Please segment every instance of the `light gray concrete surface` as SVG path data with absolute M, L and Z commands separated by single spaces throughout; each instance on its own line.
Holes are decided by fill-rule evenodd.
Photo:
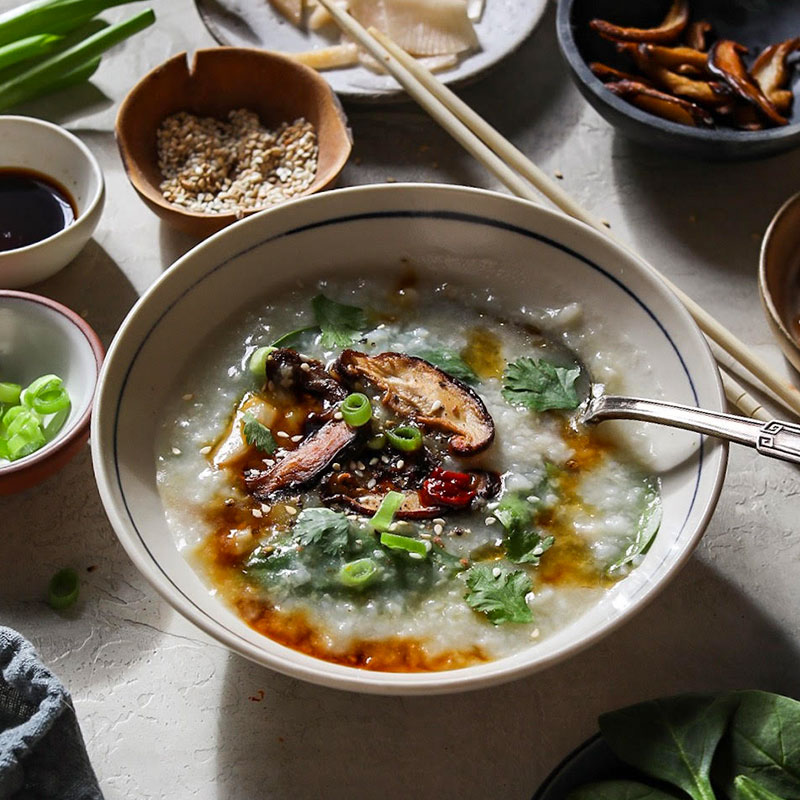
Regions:
M 352 695 L 315 687 L 271 673 L 219 647 L 168 608 L 130 564 L 106 519 L 94 484 L 88 449 L 41 487 L 0 500 L 0 620 L 24 632 L 70 688 L 95 767 L 108 800 L 291 798 L 526 798 L 566 752 L 594 731 L 598 713 L 639 699 L 688 690 L 757 687 L 800 696 L 800 616 L 797 611 L 800 540 L 797 533 L 800 487 L 797 470 L 734 447 L 720 506 L 694 558 L 657 600 L 623 628 L 568 662 L 525 680 L 468 695 L 406 699 Z M 756 274 L 759 240 L 774 210 L 800 187 L 800 152 L 748 164 L 707 164 L 671 159 L 620 139 L 580 98 L 558 56 L 552 8 L 533 37 L 497 70 L 462 93 L 468 101 L 545 169 L 562 172 L 565 186 L 762 355 L 790 374 L 764 323 L 757 295 Z M 94 90 L 31 109 L 67 123 L 98 154 L 108 182 L 108 205 L 95 237 L 75 263 L 34 289 L 82 312 L 107 344 L 135 299 L 194 241 L 165 228 L 140 202 L 124 176 L 111 132 L 115 106 L 138 75 L 181 48 L 211 45 L 190 0 L 156 0 L 159 26 L 119 49 L 102 67 Z M 349 107 L 356 145 L 342 185 L 412 179 L 500 188 L 420 111 L 405 105 L 379 108 Z M 50 574 L 69 563 L 81 570 L 84 586 L 78 607 L 59 616 L 42 601 Z

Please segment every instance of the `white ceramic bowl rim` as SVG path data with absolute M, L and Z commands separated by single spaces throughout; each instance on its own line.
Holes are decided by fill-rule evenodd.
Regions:
M 61 126 L 36 118 L 18 115 L 3 115 L 0 119 L 4 125 L 7 122 L 18 122 L 48 129 L 57 135 L 69 140 L 78 148 L 85 158 L 95 179 L 96 187 L 94 193 L 83 210 L 79 212 L 75 219 L 71 224 L 52 235 L 26 246 L 0 252 L 0 260 L 5 256 L 29 253 L 41 247 L 53 245 L 60 238 L 67 235 L 86 218 L 89 218 L 92 213 L 102 201 L 104 192 L 104 177 L 100 166 L 95 157 L 86 145 L 76 136 Z M 37 170 L 40 174 L 53 180 L 45 168 Z
M 35 303 L 62 316 L 83 335 L 94 356 L 96 367 L 91 395 L 95 393 L 103 361 L 104 351 L 100 339 L 88 323 L 75 312 L 58 302 L 35 294 L 12 290 L 0 290 L 0 298 L 10 298 L 25 303 Z M 0 466 L 0 477 L 25 470 L 32 466 L 48 459 L 57 452 L 68 446 L 84 433 L 90 421 L 93 405 L 90 401 L 82 415 L 72 422 L 68 431 L 59 434 L 50 442 L 35 452 L 16 461 Z
M 277 215 L 290 206 L 332 201 L 332 197 L 371 193 L 383 195 L 381 199 L 389 202 L 394 192 L 414 190 L 441 195 L 446 206 L 447 195 L 469 194 L 522 205 L 542 215 L 583 228 L 584 234 L 612 247 L 608 239 L 586 225 L 532 203 L 485 190 L 456 186 L 421 184 L 394 184 L 347 188 L 305 198 L 258 213 L 210 237 L 177 261 L 142 297 L 127 318 L 110 349 L 99 383 L 92 423 L 92 453 L 98 487 L 109 518 L 129 556 L 163 598 L 205 632 L 241 654 L 278 671 L 319 684 L 356 691 L 417 694 L 463 691 L 512 680 L 556 663 L 604 637 L 652 600 L 688 559 L 710 520 L 722 487 L 727 464 L 728 445 L 720 444 L 718 466 L 703 509 L 690 540 L 678 555 L 665 555 L 657 567 L 665 569 L 658 581 L 637 587 L 629 606 L 589 634 L 532 663 L 508 666 L 503 659 L 464 669 L 427 673 L 386 673 L 346 667 L 301 654 L 304 666 L 284 663 L 227 628 L 185 594 L 156 559 L 136 525 L 123 488 L 118 455 L 119 414 L 127 382 L 147 339 L 174 306 L 214 273 L 232 261 L 272 241 L 322 227 L 359 220 L 396 218 L 453 220 L 488 226 L 534 239 L 570 255 L 605 277 L 626 293 L 652 320 L 672 347 L 688 382 L 696 405 L 700 400 L 686 361 L 664 324 L 643 300 L 614 275 L 583 254 L 533 230 L 478 214 L 441 210 L 380 210 L 331 216 L 266 237 L 216 263 L 176 297 L 153 322 L 131 357 L 120 386 L 113 408 L 104 408 L 106 376 L 127 328 L 131 327 L 145 304 L 186 261 L 244 225 L 255 225 L 267 215 Z M 724 390 L 707 343 L 684 307 L 663 283 L 657 279 L 664 297 L 684 326 L 693 332 L 712 369 L 716 410 L 724 409 Z M 680 531 L 684 531 L 696 504 L 708 448 L 701 438 L 697 454 L 697 469 L 692 499 Z M 100 431 L 106 415 L 113 415 L 112 473 L 105 463 Z M 618 256 L 630 261 L 633 256 L 618 247 Z M 115 493 L 121 497 L 122 505 L 116 502 Z M 164 578 L 154 575 L 153 566 Z

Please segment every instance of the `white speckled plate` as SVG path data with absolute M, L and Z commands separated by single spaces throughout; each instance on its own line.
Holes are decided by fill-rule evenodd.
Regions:
M 509 307 L 560 307 L 572 301 L 582 304 L 587 324 L 607 330 L 612 342 L 629 342 L 636 347 L 636 359 L 618 356 L 625 365 L 624 388 L 634 394 L 658 394 L 674 401 L 720 410 L 725 402 L 717 369 L 703 336 L 675 296 L 634 257 L 597 232 L 558 213 L 507 196 L 461 187 L 398 184 L 389 186 L 367 186 L 322 193 L 254 215 L 209 238 L 180 259 L 143 296 L 126 319 L 112 344 L 99 382 L 91 434 L 95 473 L 102 500 L 118 537 L 138 568 L 175 609 L 232 650 L 282 673 L 336 688 L 388 694 L 421 694 L 475 689 L 519 677 L 558 662 L 601 638 L 645 606 L 681 568 L 697 544 L 717 502 L 727 460 L 726 445 L 673 429 L 646 426 L 649 449 L 658 456 L 664 514 L 661 528 L 642 564 L 605 594 L 597 604 L 565 628 L 509 657 L 459 670 L 413 674 L 373 672 L 326 662 L 290 649 L 258 634 L 212 593 L 180 553 L 169 530 L 156 483 L 155 434 L 165 401 L 188 362 L 202 357 L 203 337 L 261 297 L 273 296 L 288 280 L 389 273 L 408 261 L 435 273 L 438 280 L 492 288 L 497 301 Z
M 320 32 L 307 33 L 296 28 L 271 6 L 268 0 L 195 0 L 200 15 L 212 35 L 220 44 L 243 47 L 257 47 L 286 52 L 297 52 L 329 46 L 339 41 L 338 29 L 334 27 L 327 36 Z M 440 79 L 449 85 L 473 79 L 519 47 L 539 22 L 547 5 L 547 0 L 487 0 L 482 18 L 475 26 L 482 50 L 464 58 L 454 69 L 439 74 Z M 395 98 L 403 92 L 393 78 L 375 73 L 366 68 L 360 66 L 322 72 L 336 93 L 351 100 L 377 101 Z

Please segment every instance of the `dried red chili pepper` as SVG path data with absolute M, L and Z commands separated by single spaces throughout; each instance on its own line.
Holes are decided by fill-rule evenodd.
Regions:
M 436 504 L 460 507 L 468 505 L 476 495 L 474 476 L 466 473 L 444 470 L 437 466 L 422 484 L 420 495 L 423 501 L 432 505 Z

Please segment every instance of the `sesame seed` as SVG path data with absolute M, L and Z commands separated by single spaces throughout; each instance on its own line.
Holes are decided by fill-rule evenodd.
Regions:
M 403 459 L 399 459 L 396 463 L 397 470 L 398 469 L 403 469 L 405 465 L 405 461 Z
M 372 466 L 376 465 L 379 461 L 380 460 L 376 457 L 374 457 L 369 461 L 369 465 Z
M 256 517 L 257 518 L 262 518 L 263 516 L 263 512 L 259 509 L 255 508 L 251 510 L 252 516 Z
M 485 524 L 488 526 L 494 525 L 497 521 L 495 517 L 489 517 L 485 518 Z
M 263 463 L 267 466 L 271 467 L 272 466 L 276 463 L 274 459 L 262 459 L 262 463 Z
M 261 510 L 264 514 L 268 514 L 271 510 L 271 505 L 262 503 L 261 506 Z
M 372 489 L 376 486 L 377 482 L 375 478 L 371 478 L 367 483 L 367 487 L 368 489 Z
M 303 438 L 303 436 L 298 434 L 291 437 L 291 442 L 296 443 L 300 442 Z
M 438 536 L 442 534 L 443 530 L 443 526 L 440 524 L 436 524 L 433 529 L 434 533 L 434 534 Z
M 189 393 L 185 394 L 184 394 L 182 399 L 185 401 L 189 401 L 193 399 L 193 394 Z
M 335 420 L 339 420 L 343 419 L 343 415 L 342 412 L 338 411 L 336 412 L 335 412 L 333 416 Z
M 433 523 L 437 523 L 441 525 L 444 525 L 446 521 L 445 520 L 444 518 L 438 517 L 433 519 Z
M 333 462 L 332 467 L 333 471 L 340 471 L 341 469 L 341 464 L 338 462 Z
M 432 404 L 431 409 L 431 413 L 435 413 L 443 408 L 443 403 L 439 400 L 438 399 Z
M 226 498 L 225 502 L 223 503 L 227 506 L 232 506 L 234 503 L 235 502 L 233 498 Z
M 290 436 L 287 432 L 283 431 L 277 431 L 276 435 L 280 438 L 287 438 L 287 440 Z
M 206 455 L 210 453 L 212 449 L 213 448 L 209 445 L 210 446 L 205 446 L 201 448 L 200 448 L 199 452 L 204 455 Z
M 495 577 L 499 577 L 502 573 L 502 571 L 499 567 L 495 567 L 492 571 L 492 575 Z
M 423 532 L 422 532 L 418 534 L 420 538 L 426 540 L 430 540 L 431 538 L 431 534 Z
M 310 372 L 310 366 L 308 363 L 304 362 L 300 364 L 300 369 L 306 372 Z
M 385 464 L 388 464 L 390 460 L 388 456 L 384 455 L 382 456 L 381 457 L 381 462 Z
M 530 638 L 535 639 L 539 638 L 540 634 L 540 632 L 538 628 L 537 628 L 530 632 Z
M 293 516 L 297 514 L 298 512 L 296 508 L 290 505 L 285 505 L 285 510 L 288 515 Z
M 422 554 L 414 552 L 409 552 L 408 554 L 410 558 L 417 560 L 421 560 L 424 556 Z
M 177 455 L 176 456 L 181 454 L 181 450 L 180 449 L 176 447 L 172 447 L 171 451 L 173 455 Z
M 358 461 L 357 464 L 357 469 L 359 470 L 363 470 L 366 468 L 364 463 L 360 461 Z
M 529 495 L 526 499 L 528 503 L 535 503 L 539 502 L 540 497 L 539 499 L 537 496 L 533 495 Z

